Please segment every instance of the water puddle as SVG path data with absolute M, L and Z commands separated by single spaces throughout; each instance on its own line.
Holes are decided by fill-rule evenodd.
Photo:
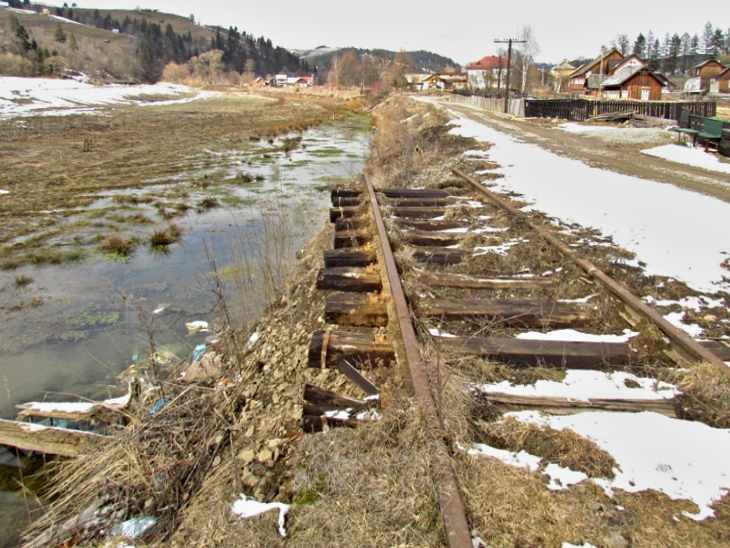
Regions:
M 0 341 L 0 417 L 15 418 L 15 405 L 28 401 L 59 401 L 80 398 L 101 399 L 118 395 L 116 376 L 134 362 L 147 356 L 149 330 L 153 331 L 158 350 L 186 358 L 208 335 L 204 333 L 189 334 L 185 322 L 204 321 L 213 323 L 216 298 L 211 290 L 209 257 L 213 255 L 221 276 L 229 282 L 229 309 L 238 324 L 254 318 L 262 304 L 244 291 L 260 261 L 289 260 L 323 226 L 329 206 L 327 184 L 335 179 L 352 176 L 361 171 L 370 138 L 364 124 L 351 121 L 335 123 L 303 132 L 300 146 L 292 151 L 253 156 L 238 151 L 207 153 L 192 163 L 192 170 L 178 176 L 200 178 L 209 172 L 225 170 L 225 178 L 245 177 L 246 184 L 227 186 L 220 207 L 174 220 L 183 230 L 183 239 L 163 254 L 143 245 L 125 262 L 105 260 L 96 256 L 78 264 L 21 268 L 12 272 L 0 272 L 0 303 L 19 299 L 31 304 L 4 316 Z M 0 516 L 19 515 L 26 511 L 16 506 L 22 496 L 0 486 Z M 91 209 L 114 206 L 114 193 L 107 193 Z M 17 287 L 18 276 L 32 277 L 32 285 Z M 0 533 L 0 547 L 5 541 Z

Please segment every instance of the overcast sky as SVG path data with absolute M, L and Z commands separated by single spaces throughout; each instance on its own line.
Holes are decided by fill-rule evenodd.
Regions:
M 633 39 L 640 32 L 652 31 L 663 38 L 665 33 L 701 33 L 708 19 L 726 32 L 730 26 L 730 0 L 706 0 L 702 2 L 681 2 L 677 0 L 614 0 L 607 2 L 584 0 L 562 0 L 555 2 L 540 0 L 504 1 L 480 1 L 368 0 L 362 3 L 328 0 L 246 0 L 239 2 L 216 0 L 197 1 L 179 0 L 81 0 L 79 7 L 120 8 L 148 7 L 185 15 L 193 14 L 203 23 L 238 27 L 252 34 L 269 36 L 274 43 L 289 48 L 311 48 L 321 45 L 414 50 L 425 49 L 448 56 L 463 64 L 496 51 L 493 39 L 517 34 L 524 25 L 532 25 L 541 48 L 539 61 L 558 62 L 565 58 L 597 55 L 602 44 L 608 45 L 620 31 L 627 34 Z

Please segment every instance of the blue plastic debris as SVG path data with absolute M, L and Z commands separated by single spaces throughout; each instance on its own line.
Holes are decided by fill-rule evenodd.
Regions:
M 196 363 L 200 361 L 203 357 L 205 353 L 207 348 L 206 344 L 201 344 L 197 346 L 196 346 L 193 352 L 193 363 Z
M 164 398 L 160 398 L 153 405 L 148 414 L 153 417 L 160 413 L 169 402 L 170 401 Z
M 136 353 L 132 356 L 132 363 L 135 364 L 139 361 L 139 355 L 140 354 Z
M 126 539 L 133 540 L 142 536 L 158 522 L 158 518 L 146 516 L 148 517 L 139 517 L 128 520 L 114 526 L 111 532 L 112 536 L 120 536 Z

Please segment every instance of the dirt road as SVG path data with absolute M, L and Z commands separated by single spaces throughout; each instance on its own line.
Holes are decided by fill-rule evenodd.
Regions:
M 707 171 L 702 169 L 648 156 L 641 153 L 642 149 L 652 147 L 633 144 L 609 144 L 594 137 L 571 133 L 558 129 L 552 121 L 531 119 L 523 120 L 492 113 L 465 106 L 448 103 L 449 108 L 501 131 L 520 137 L 524 141 L 536 144 L 556 154 L 580 160 L 591 166 L 654 181 L 672 184 L 679 187 L 692 190 L 730 202 L 730 175 Z

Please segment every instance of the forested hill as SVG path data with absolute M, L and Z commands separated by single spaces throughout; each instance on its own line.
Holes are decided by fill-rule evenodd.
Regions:
M 292 50 L 309 64 L 316 67 L 320 75 L 329 71 L 334 59 L 349 53 L 355 53 L 359 58 L 370 57 L 386 62 L 392 61 L 399 52 L 382 49 L 364 49 L 351 47 L 345 48 L 331 48 L 324 45 L 312 50 Z M 449 68 L 459 67 L 458 63 L 452 59 L 427 51 L 420 50 L 405 52 L 410 60 L 413 69 L 426 72 L 439 72 Z
M 60 67 L 83 71 L 104 79 L 157 81 L 168 63 L 181 64 L 212 49 L 223 51 L 223 68 L 227 71 L 246 72 L 264 75 L 285 72 L 294 74 L 308 72 L 310 68 L 307 63 L 284 48 L 276 46 L 268 38 L 255 36 L 234 27 L 227 29 L 199 25 L 194 19 L 147 9 L 123 10 L 84 9 L 71 7 L 53 7 L 11 0 L 10 9 L 0 8 L 0 43 L 0 74 L 37 75 L 53 74 Z

